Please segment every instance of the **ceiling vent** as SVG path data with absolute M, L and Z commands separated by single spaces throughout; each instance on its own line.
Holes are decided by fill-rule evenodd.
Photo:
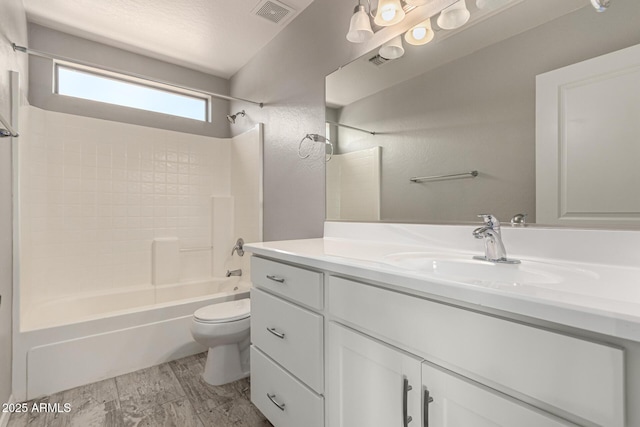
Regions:
M 270 21 L 276 24 L 282 24 L 290 19 L 295 13 L 296 10 L 276 0 L 264 0 L 259 3 L 253 11 L 254 14 Z
M 383 57 L 378 54 L 375 55 L 368 60 L 372 65 L 376 66 L 380 66 L 386 63 L 391 61 L 392 60 Z

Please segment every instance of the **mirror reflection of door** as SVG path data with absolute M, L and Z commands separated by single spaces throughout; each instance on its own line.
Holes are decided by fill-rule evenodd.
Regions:
M 588 225 L 640 225 L 640 167 L 640 64 L 640 45 L 638 45 L 540 75 L 537 79 L 537 97 L 536 180 L 538 195 L 536 204 L 538 221 L 547 224 Z

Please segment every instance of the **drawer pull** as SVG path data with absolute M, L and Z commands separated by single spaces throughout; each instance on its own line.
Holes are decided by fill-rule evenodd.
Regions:
M 423 413 L 423 427 L 429 427 L 429 404 L 433 402 L 434 401 L 433 397 L 430 396 L 430 394 L 429 390 L 425 388 L 424 394 Z
M 413 389 L 409 384 L 408 380 L 405 376 L 403 383 L 403 426 L 408 427 L 408 424 L 412 421 L 412 417 L 408 415 L 408 392 Z
M 284 411 L 285 409 L 285 404 L 283 403 L 278 403 L 275 399 L 276 395 L 267 393 L 267 396 L 274 405 L 278 407 L 281 411 Z
M 281 339 L 283 339 L 285 338 L 285 334 L 277 331 L 275 328 L 271 328 L 267 327 L 266 329 L 272 334 Z
M 266 277 L 270 280 L 280 283 L 284 283 L 286 279 L 272 275 L 266 275 Z

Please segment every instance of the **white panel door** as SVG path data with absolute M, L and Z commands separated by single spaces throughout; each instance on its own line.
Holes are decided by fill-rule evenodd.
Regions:
M 329 427 L 421 427 L 421 418 L 420 384 L 421 378 L 421 359 L 384 344 L 332 322 L 329 327 L 327 392 Z
M 536 76 L 536 222 L 544 224 L 593 225 L 621 224 L 640 225 L 640 165 L 640 45 L 638 45 Z
M 501 394 L 425 362 L 422 368 L 422 382 L 424 401 L 424 427 L 442 427 L 576 427 L 576 425 L 560 419 Z

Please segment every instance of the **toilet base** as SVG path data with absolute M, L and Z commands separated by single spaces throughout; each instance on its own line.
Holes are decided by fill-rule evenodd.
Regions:
M 203 380 L 208 384 L 216 386 L 226 384 L 249 376 L 249 367 L 248 363 L 244 363 L 246 358 L 244 356 L 245 351 L 241 352 L 237 343 L 225 345 L 220 345 L 209 349 L 204 372 L 202 376 Z

